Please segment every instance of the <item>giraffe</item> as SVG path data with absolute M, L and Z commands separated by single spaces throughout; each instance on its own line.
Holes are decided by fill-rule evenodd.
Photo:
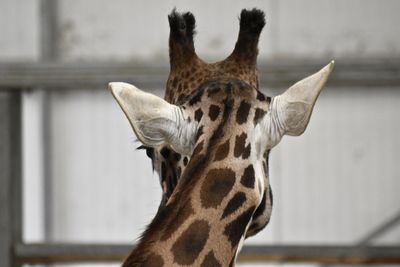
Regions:
M 226 60 L 209 65 L 198 58 L 194 50 L 193 37 L 195 21 L 191 13 L 179 14 L 173 11 L 169 18 L 171 30 L 170 39 L 170 54 L 171 72 L 168 80 L 165 100 L 141 90 L 130 84 L 119 82 L 110 83 L 109 88 L 128 119 L 137 137 L 144 145 L 155 163 L 160 156 L 168 160 L 173 154 L 174 164 L 170 169 L 176 171 L 180 169 L 168 189 L 163 182 L 163 173 L 161 169 L 161 181 L 165 196 L 156 215 L 143 234 L 137 245 L 122 266 L 233 266 L 244 239 L 249 231 L 257 232 L 260 226 L 258 220 L 265 226 L 271 216 L 272 202 L 268 173 L 268 157 L 270 150 L 280 142 L 284 135 L 300 136 L 306 129 L 315 103 L 333 68 L 333 61 L 316 73 L 296 83 L 280 95 L 271 98 L 258 91 L 256 64 L 258 37 L 265 23 L 264 12 L 254 9 L 249 11 L 243 10 L 240 17 L 239 38 L 232 53 Z M 186 159 L 182 168 L 176 164 Z
M 207 64 L 196 55 L 194 46 L 195 20 L 194 15 L 189 12 L 181 14 L 174 9 L 168 17 L 170 26 L 169 44 L 170 48 L 170 70 L 164 99 L 170 103 L 179 104 L 190 95 L 204 82 L 219 79 L 237 78 L 249 84 L 258 90 L 258 73 L 256 65 L 258 50 L 257 46 L 260 33 L 265 25 L 265 16 L 263 12 L 257 9 L 249 10 L 242 10 L 240 16 L 240 28 L 237 42 L 233 51 L 229 57 L 223 61 L 211 64 Z M 181 155 L 167 146 L 147 147 L 142 145 L 138 149 L 146 149 L 146 153 L 152 160 L 153 167 L 159 175 L 161 187 L 163 192 L 160 206 L 164 206 L 170 196 L 189 160 L 190 156 Z M 254 235 L 265 227 L 269 221 L 269 216 L 265 216 L 271 213 L 272 205 L 272 192 L 269 186 L 264 191 L 263 203 L 254 215 L 250 229 L 246 232 L 247 237 Z M 266 169 L 268 162 L 267 154 L 264 163 Z

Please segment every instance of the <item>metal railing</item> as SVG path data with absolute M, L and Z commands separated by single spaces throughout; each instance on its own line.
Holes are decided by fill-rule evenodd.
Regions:
M 0 64 L 0 87 L 12 89 L 43 88 L 49 90 L 54 90 L 80 88 L 103 88 L 111 81 L 121 81 L 130 82 L 143 88 L 164 88 L 169 70 L 168 65 L 156 64 L 110 63 L 99 62 L 95 63 L 70 63 L 45 62 L 41 63 L 18 63 Z M 356 86 L 369 87 L 398 86 L 400 82 L 400 59 L 350 60 L 343 59 L 335 61 L 335 70 L 329 78 L 329 84 L 336 87 L 349 87 Z M 326 64 L 330 62 L 331 58 L 310 61 L 294 61 L 274 60 L 266 62 L 259 62 L 260 84 L 263 88 L 268 87 L 272 88 L 288 86 L 318 70 Z

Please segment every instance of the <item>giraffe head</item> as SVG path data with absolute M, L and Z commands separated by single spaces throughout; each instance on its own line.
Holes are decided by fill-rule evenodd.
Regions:
M 250 10 L 242 10 L 240 17 L 240 27 L 237 41 L 233 51 L 225 60 L 210 64 L 206 63 L 197 56 L 194 45 L 195 23 L 194 15 L 189 12 L 181 14 L 173 10 L 168 17 L 170 28 L 169 46 L 170 58 L 170 72 L 166 87 L 165 100 L 173 104 L 183 104 L 203 83 L 223 79 L 238 79 L 258 89 L 258 72 L 256 68 L 256 63 L 258 51 L 257 45 L 260 34 L 265 24 L 265 17 L 263 12 L 256 9 Z M 153 167 L 159 175 L 163 194 L 163 198 L 161 205 L 165 204 L 172 193 L 183 171 L 186 167 L 190 157 L 182 155 L 173 150 L 169 146 L 163 145 L 153 147 L 139 146 L 146 149 L 146 153 L 152 160 Z
M 257 9 L 247 10 L 242 10 L 240 17 L 240 27 L 237 41 L 233 51 L 225 60 L 211 64 L 207 64 L 197 56 L 194 45 L 195 23 L 194 15 L 189 12 L 183 14 L 177 13 L 175 8 L 168 17 L 170 28 L 169 46 L 170 56 L 170 72 L 166 87 L 165 100 L 170 103 L 179 105 L 189 98 L 199 87 L 202 83 L 223 79 L 237 79 L 247 83 L 258 90 L 258 72 L 256 67 L 258 51 L 258 42 L 260 34 L 265 24 L 265 16 L 263 12 Z M 146 146 L 145 144 L 139 148 L 146 148 L 146 153 L 152 160 L 153 167 L 159 175 L 160 179 L 160 183 L 163 191 L 163 203 L 167 201 L 180 178 L 182 173 L 190 159 L 190 155 L 182 155 L 173 150 L 168 145 Z
M 127 117 L 138 139 L 145 145 L 149 147 L 167 146 L 177 153 L 184 156 L 192 156 L 194 148 L 198 145 L 201 136 L 205 133 L 213 130 L 213 122 L 223 119 L 222 113 L 228 106 L 236 115 L 236 120 L 232 120 L 228 127 L 232 134 L 237 132 L 254 133 L 251 137 L 247 135 L 246 139 L 253 140 L 259 157 L 278 144 L 284 135 L 298 136 L 304 132 L 308 124 L 315 103 L 334 66 L 333 61 L 318 72 L 296 83 L 282 94 L 271 98 L 265 96 L 255 88 L 242 80 L 232 79 L 222 79 L 206 82 L 199 87 L 195 93 L 180 105 L 171 104 L 161 98 L 141 90 L 130 84 L 121 82 L 114 82 L 109 84 L 109 88 Z M 252 119 L 253 123 L 247 123 Z

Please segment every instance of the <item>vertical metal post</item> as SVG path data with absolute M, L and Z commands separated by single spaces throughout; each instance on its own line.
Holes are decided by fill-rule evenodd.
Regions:
M 21 91 L 0 91 L 0 267 L 16 267 L 21 266 L 15 260 L 13 253 L 13 246 L 18 243 L 22 243 L 22 154 L 21 131 Z
M 54 61 L 58 56 L 58 46 L 57 39 L 58 22 L 57 18 L 58 14 L 58 0 L 41 0 L 40 5 L 40 41 L 41 39 L 40 46 L 40 56 L 42 61 Z
M 52 189 L 53 185 L 51 176 L 52 170 L 52 160 L 51 153 L 52 147 L 51 124 L 52 114 L 50 105 L 51 97 L 50 93 L 43 89 L 41 101 L 42 109 L 42 134 L 43 154 L 42 165 L 43 171 L 44 199 L 44 239 L 48 241 L 52 239 L 53 229 L 53 225 L 52 212 L 53 208 Z M 58 56 L 58 37 L 57 39 L 58 22 L 57 18 L 58 14 L 58 0 L 41 0 L 40 13 L 40 20 L 41 60 L 45 62 L 51 62 L 56 60 Z

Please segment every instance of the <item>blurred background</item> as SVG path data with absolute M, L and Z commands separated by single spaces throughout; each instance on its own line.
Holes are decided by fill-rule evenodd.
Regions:
M 0 86 L 22 89 L 22 118 L 23 242 L 84 243 L 133 243 L 155 214 L 161 195 L 157 174 L 152 172 L 151 163 L 143 151 L 135 150 L 139 145 L 126 118 L 106 88 L 106 81 L 129 81 L 150 92 L 163 96 L 168 70 L 168 15 L 175 6 L 178 11 L 192 11 L 197 21 L 196 49 L 199 55 L 210 63 L 224 59 L 233 50 L 239 27 L 238 19 L 241 9 L 257 7 L 265 11 L 267 22 L 259 42 L 260 87 L 269 96 L 281 93 L 295 81 L 318 70 L 334 58 L 337 63 L 334 76 L 317 101 L 308 129 L 301 137 L 286 137 L 272 152 L 270 158 L 270 178 L 274 195 L 274 206 L 271 222 L 260 234 L 247 240 L 246 244 L 291 245 L 400 245 L 400 87 L 400 34 L 399 1 L 358 0 L 256 1 L 204 1 L 64 0 L 0 0 Z M 239 266 L 266 266 L 262 264 L 240 263 Z

